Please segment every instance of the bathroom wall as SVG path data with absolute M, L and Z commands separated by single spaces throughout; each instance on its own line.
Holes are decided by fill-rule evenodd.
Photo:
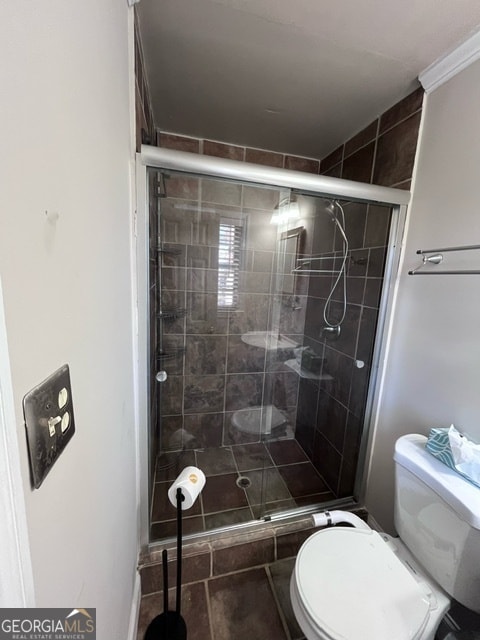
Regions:
M 320 174 L 373 184 L 410 190 L 418 137 L 424 92 L 420 87 L 381 115 L 357 134 L 336 149 L 320 162 Z
M 136 138 L 135 142 L 136 146 L 136 151 L 139 152 L 142 143 L 147 144 L 155 144 L 156 133 L 155 129 L 150 95 L 146 73 L 142 45 L 139 32 L 137 12 L 134 7 L 134 57 L 135 79 L 135 116 L 136 120 L 135 133 Z
M 478 213 L 478 159 L 480 155 L 480 114 L 478 108 L 480 97 L 480 65 L 477 61 L 434 91 L 427 95 L 404 253 L 404 263 L 399 272 L 398 295 L 391 333 L 391 344 L 385 374 L 383 395 L 376 429 L 367 494 L 368 508 L 386 530 L 392 530 L 393 480 L 393 453 L 395 439 L 405 433 L 421 433 L 426 435 L 431 427 L 447 427 L 452 424 L 476 441 L 480 442 L 478 375 L 480 356 L 480 344 L 478 333 L 480 310 L 479 275 L 429 276 L 408 276 L 407 271 L 421 264 L 415 250 L 476 244 L 480 238 L 480 217 Z M 480 269 L 480 251 L 470 251 L 462 254 L 444 254 L 444 263 L 439 268 L 463 268 Z
M 351 257 L 347 264 L 347 310 L 339 338 L 335 339 L 324 332 L 323 310 L 332 285 L 332 276 L 312 276 L 310 280 L 305 328 L 306 342 L 316 354 L 323 358 L 322 379 L 318 381 L 302 379 L 300 383 L 297 437 L 337 497 L 352 496 L 363 425 L 365 403 L 370 374 L 390 219 L 390 209 L 380 206 L 349 203 L 345 205 L 346 227 Z M 410 188 L 421 114 L 423 90 L 417 89 L 320 162 L 320 173 L 346 179 L 406 189 Z M 319 209 L 314 252 L 327 256 L 336 250 L 336 261 L 323 261 L 326 268 L 339 268 L 341 238 L 328 218 Z M 343 287 L 339 286 L 334 295 L 330 313 L 334 319 L 341 316 Z
M 296 436 L 336 497 L 352 496 L 353 492 L 369 380 L 372 368 L 372 358 L 390 221 L 390 209 L 382 206 L 350 203 L 344 203 L 346 233 L 349 242 L 348 257 L 346 264 L 346 309 L 339 336 L 333 335 L 325 330 L 328 326 L 323 316 L 328 297 L 337 278 L 343 257 L 341 236 L 328 215 L 323 211 L 319 200 L 314 232 L 312 253 L 326 259 L 311 264 L 311 268 L 334 269 L 332 274 L 312 274 L 309 279 L 304 343 L 321 361 L 317 377 L 301 378 L 300 382 Z M 327 308 L 326 319 L 331 324 L 341 320 L 344 310 L 343 276 Z M 337 214 L 341 221 L 341 213 L 337 209 Z
M 33 572 L 36 605 L 43 607 L 97 607 L 98 637 L 127 640 L 137 561 L 137 520 L 132 310 L 131 217 L 130 167 L 133 156 L 133 102 L 130 98 L 130 70 L 133 66 L 133 35 L 127 3 L 114 0 L 89 0 L 79 3 L 50 0 L 37 4 L 20 0 L 14 3 L 2 3 L 0 24 L 1 84 L 4 98 L 1 103 L 0 214 L 1 218 L 0 263 L 16 417 Z M 22 409 L 23 395 L 64 363 L 70 364 L 76 432 L 39 490 L 31 490 Z

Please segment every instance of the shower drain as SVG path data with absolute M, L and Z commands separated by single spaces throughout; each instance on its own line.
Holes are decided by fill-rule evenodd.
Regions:
M 246 489 L 250 487 L 251 485 L 251 481 L 248 477 L 244 476 L 240 476 L 236 481 L 237 486 L 240 488 Z

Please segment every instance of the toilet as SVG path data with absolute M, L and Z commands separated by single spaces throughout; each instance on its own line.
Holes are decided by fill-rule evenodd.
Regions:
M 426 437 L 414 434 L 399 438 L 395 447 L 395 524 L 399 538 L 375 531 L 354 514 L 342 511 L 325 512 L 314 516 L 314 525 L 325 527 L 308 538 L 300 548 L 290 582 L 291 602 L 296 619 L 307 640 L 433 640 L 437 629 L 453 598 L 477 614 L 480 610 L 480 490 L 440 462 L 425 450 Z

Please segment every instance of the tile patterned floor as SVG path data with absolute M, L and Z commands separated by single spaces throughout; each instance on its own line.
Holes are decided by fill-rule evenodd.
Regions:
M 171 483 L 185 466 L 194 465 L 202 469 L 207 477 L 206 485 L 195 505 L 184 515 L 183 526 L 186 534 L 199 532 L 255 519 L 273 512 L 304 505 L 326 502 L 335 498 L 296 440 L 288 439 L 262 443 L 256 443 L 172 453 L 162 458 L 163 467 L 157 466 L 152 506 L 151 540 L 156 540 L 176 535 L 176 511 L 169 501 L 167 493 Z M 240 477 L 247 478 L 250 484 L 244 488 L 236 484 Z
M 267 565 L 229 574 L 184 586 L 182 600 L 182 613 L 188 628 L 188 640 L 243 640 L 250 638 L 257 640 L 302 640 L 303 636 L 294 618 L 289 599 L 289 580 L 295 559 L 291 558 Z M 161 592 L 142 597 L 137 640 L 143 640 L 146 628 L 153 618 L 161 612 L 163 604 Z M 169 590 L 169 607 L 174 609 L 174 590 Z
M 305 640 L 293 613 L 289 592 L 290 578 L 296 558 L 290 557 L 272 563 L 185 585 L 182 594 L 182 613 L 188 629 L 188 640 L 296 640 Z M 459 631 L 451 633 L 449 625 L 442 621 L 434 640 L 478 640 L 480 636 L 480 616 L 454 602 L 450 613 Z M 137 635 L 137 640 L 143 640 L 146 629 L 155 616 L 162 612 L 163 602 L 162 592 L 158 592 L 142 597 Z M 174 589 L 169 589 L 169 609 L 174 609 Z

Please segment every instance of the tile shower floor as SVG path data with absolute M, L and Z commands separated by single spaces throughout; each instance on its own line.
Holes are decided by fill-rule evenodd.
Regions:
M 186 466 L 193 465 L 203 470 L 207 479 L 206 485 L 194 506 L 184 513 L 183 528 L 185 534 L 197 533 L 219 527 L 250 521 L 272 512 L 304 505 L 330 501 L 335 497 L 295 439 L 282 439 L 273 441 L 169 453 L 158 458 L 151 514 L 151 540 L 174 536 L 176 531 L 176 510 L 169 502 L 167 493 L 172 482 Z
M 300 640 L 304 637 L 295 620 L 289 599 L 289 582 L 294 563 L 294 557 L 273 563 L 190 584 L 184 585 L 182 599 L 182 614 L 186 622 L 188 633 L 188 640 L 245 640 L 249 638 L 257 640 Z M 153 618 L 161 613 L 163 605 L 163 596 L 160 592 L 142 597 L 139 619 L 137 640 L 143 640 L 146 629 Z M 169 591 L 169 607 L 174 610 L 174 589 Z

